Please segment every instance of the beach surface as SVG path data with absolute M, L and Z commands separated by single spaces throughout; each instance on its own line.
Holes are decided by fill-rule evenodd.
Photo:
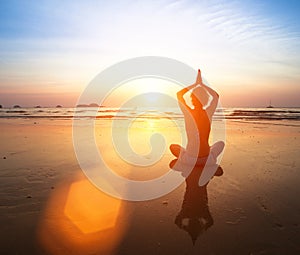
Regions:
M 187 182 L 183 181 L 181 185 L 168 194 L 152 200 L 135 202 L 116 199 L 99 190 L 86 177 L 78 164 L 72 141 L 72 120 L 62 119 L 57 120 L 39 119 L 4 119 L 0 120 L 0 217 L 1 231 L 0 246 L 1 254 L 162 254 L 166 255 L 199 254 L 300 254 L 300 201 L 298 197 L 300 193 L 300 126 L 299 122 L 275 121 L 254 122 L 226 121 L 226 145 L 221 164 L 224 172 L 222 176 L 214 177 L 205 188 L 200 190 L 193 184 L 193 180 L 188 182 L 190 189 L 186 190 Z M 145 140 L 155 131 L 167 133 L 166 146 L 163 156 L 156 164 L 145 168 L 133 167 L 119 158 L 112 144 L 110 134 L 110 120 L 97 120 L 95 132 L 98 147 L 109 166 L 121 176 L 135 180 L 147 180 L 156 178 L 169 171 L 169 162 L 174 158 L 168 149 L 169 143 L 181 143 L 177 130 L 158 119 L 149 122 L 142 122 L 132 126 L 131 134 L 133 149 L 138 153 L 147 154 L 151 148 L 145 145 Z

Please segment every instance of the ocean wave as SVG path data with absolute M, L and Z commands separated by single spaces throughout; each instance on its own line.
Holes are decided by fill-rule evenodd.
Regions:
M 94 110 L 90 108 L 54 108 L 34 109 L 36 108 L 6 109 L 0 111 L 0 118 L 45 118 L 58 119 L 83 118 L 110 119 L 114 118 L 122 119 L 126 118 L 133 119 L 141 118 L 148 119 L 157 119 L 161 118 L 176 119 L 183 119 L 183 115 L 179 108 L 165 108 L 153 109 L 130 108 L 126 109 L 110 108 L 104 108 Z M 224 108 L 217 110 L 214 116 L 214 120 L 222 120 L 226 119 L 231 120 L 243 120 L 252 121 L 267 120 L 271 121 L 276 120 L 283 120 L 300 121 L 300 109 L 294 108 L 274 108 L 270 109 L 264 108 Z
M 286 109 L 274 109 L 270 110 L 266 109 L 248 109 L 250 110 L 241 109 L 243 110 L 237 109 L 225 115 L 226 119 L 248 119 L 255 120 L 253 119 L 259 120 L 263 120 L 261 119 L 268 120 L 300 120 L 300 111 L 298 110 Z
M 22 110 L 8 110 L 10 111 L 6 111 L 6 113 L 25 113 L 28 111 Z

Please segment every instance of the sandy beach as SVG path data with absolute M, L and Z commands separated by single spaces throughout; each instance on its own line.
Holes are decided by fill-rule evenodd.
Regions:
M 300 126 L 297 122 L 292 125 L 278 121 L 252 122 L 226 121 L 226 146 L 221 165 L 224 172 L 223 176 L 213 178 L 205 189 L 197 190 L 200 198 L 187 195 L 185 182 L 169 194 L 151 201 L 133 202 L 115 199 L 102 192 L 90 183 L 79 167 L 73 148 L 72 139 L 72 120 L 22 119 L 4 119 L 0 119 L 0 136 L 0 213 L 1 235 L 0 244 L 1 254 L 147 254 L 181 255 L 190 254 L 300 254 L 300 201 L 298 197 L 300 190 Z M 174 158 L 167 148 L 163 157 L 155 166 L 139 171 L 120 160 L 109 143 L 107 120 L 97 120 L 95 132 L 98 144 L 106 155 L 112 167 L 118 174 L 138 180 L 154 178 L 169 170 L 169 162 Z M 172 142 L 180 142 L 173 128 L 165 128 L 169 135 L 166 141 L 168 145 Z M 195 214 L 202 215 L 200 221 L 193 224 L 185 219 L 186 214 Z M 134 147 L 137 152 L 148 151 L 138 138 Z M 146 130 L 137 127 L 131 137 L 139 136 Z M 160 120 L 157 120 L 149 126 L 154 129 Z M 193 187 L 193 179 L 187 184 Z

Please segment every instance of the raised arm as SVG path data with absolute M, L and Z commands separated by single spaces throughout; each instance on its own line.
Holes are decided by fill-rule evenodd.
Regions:
M 197 75 L 196 82 L 191 85 L 190 85 L 185 88 L 184 88 L 177 92 L 177 97 L 179 104 L 180 107 L 182 111 L 187 110 L 191 109 L 190 108 L 186 103 L 184 99 L 184 94 L 190 90 L 191 90 L 196 87 L 199 86 L 203 87 L 212 98 L 212 100 L 206 110 L 208 114 L 208 115 L 211 119 L 214 113 L 218 104 L 218 102 L 219 96 L 217 92 L 203 83 L 200 69 L 198 69 L 198 73 Z
M 190 90 L 197 86 L 197 83 L 193 83 L 195 84 L 190 85 L 185 88 L 184 88 L 177 92 L 177 97 L 178 101 L 185 103 L 185 101 L 183 97 L 185 93 L 186 93 Z
M 181 90 L 177 92 L 177 98 L 179 102 L 179 104 L 182 110 L 182 106 L 183 106 L 188 109 L 190 109 L 190 108 L 186 103 L 183 96 L 184 96 L 185 92 L 186 93 L 190 90 L 191 90 L 202 83 L 202 81 L 200 69 L 198 69 L 198 72 L 197 77 L 195 83 L 192 84 Z
M 186 103 L 184 98 L 184 94 L 188 92 L 190 90 L 197 86 L 197 83 L 195 83 L 193 84 L 188 86 L 184 88 L 177 92 L 177 98 L 179 106 L 182 112 L 185 113 L 186 111 L 190 111 L 191 109 Z
M 198 81 L 200 86 L 201 86 L 212 96 L 212 100 L 209 105 L 207 109 L 206 110 L 211 117 L 214 113 L 216 109 L 218 104 L 219 96 L 217 92 L 203 83 L 201 76 L 201 72 L 199 68 L 198 70 L 198 76 L 196 77 L 200 77 Z

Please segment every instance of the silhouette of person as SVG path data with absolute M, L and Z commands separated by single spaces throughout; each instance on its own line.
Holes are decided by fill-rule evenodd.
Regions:
M 177 144 L 170 145 L 170 150 L 174 156 L 178 158 L 180 163 L 194 166 L 196 165 L 205 166 L 204 175 L 199 177 L 199 185 L 204 185 L 207 183 L 217 170 L 218 166 L 216 164 L 217 158 L 223 150 L 225 144 L 221 141 L 216 142 L 213 146 L 209 147 L 209 137 L 211 129 L 212 118 L 218 104 L 219 96 L 217 92 L 203 83 L 200 70 L 199 68 L 195 83 L 177 92 L 177 97 L 180 108 L 184 116 L 185 126 L 188 141 L 186 148 L 184 148 Z M 184 95 L 192 89 L 191 98 L 193 109 L 185 102 Z
M 207 189 L 207 184 L 203 186 L 199 186 L 198 183 L 203 167 L 197 165 L 192 171 L 189 176 L 185 179 L 186 183 L 186 188 L 182 205 L 180 212 L 177 215 L 175 219 L 175 224 L 181 229 L 187 232 L 190 236 L 194 246 L 198 237 L 205 231 L 212 226 L 214 222 L 211 214 L 209 210 L 208 202 Z M 219 177 L 223 172 L 220 168 Z

